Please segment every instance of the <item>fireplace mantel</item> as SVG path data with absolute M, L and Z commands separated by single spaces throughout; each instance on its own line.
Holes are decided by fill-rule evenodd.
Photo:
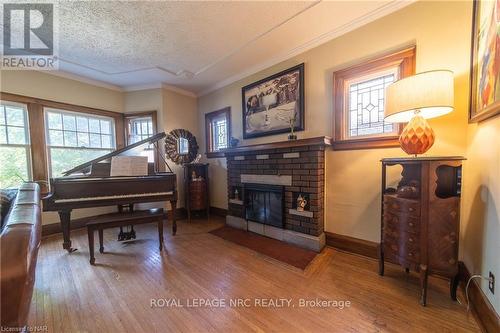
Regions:
M 225 155 L 232 155 L 241 153 L 246 152 L 267 150 L 271 149 L 286 148 L 300 147 L 307 146 L 316 146 L 321 145 L 326 146 L 330 146 L 332 141 L 331 137 L 325 136 L 309 138 L 304 139 L 284 141 L 279 142 L 250 145 L 236 147 L 223 150 Z

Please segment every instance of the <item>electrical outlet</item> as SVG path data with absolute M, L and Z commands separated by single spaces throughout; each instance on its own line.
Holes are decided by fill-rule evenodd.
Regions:
M 495 277 L 491 271 L 489 273 L 489 289 L 494 295 L 495 283 Z

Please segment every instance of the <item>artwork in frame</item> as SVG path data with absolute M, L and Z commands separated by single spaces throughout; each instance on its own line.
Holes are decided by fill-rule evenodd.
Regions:
M 473 3 L 473 20 L 472 39 L 471 62 L 470 114 L 469 121 L 474 122 L 481 121 L 496 115 L 500 114 L 500 0 L 486 0 L 488 1 L 475 0 Z
M 293 123 L 294 131 L 299 131 L 304 130 L 304 65 L 303 63 L 246 86 L 242 88 L 243 132 L 244 139 L 272 135 L 280 133 L 287 133 L 291 131 L 291 123 Z

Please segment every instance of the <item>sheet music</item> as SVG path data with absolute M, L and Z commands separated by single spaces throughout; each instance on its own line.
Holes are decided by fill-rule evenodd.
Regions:
M 148 175 L 148 158 L 145 156 L 113 156 L 111 159 L 111 168 L 110 175 L 111 177 L 118 176 L 144 176 Z

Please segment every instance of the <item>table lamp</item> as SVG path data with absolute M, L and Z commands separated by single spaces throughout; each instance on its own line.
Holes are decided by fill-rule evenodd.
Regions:
M 446 70 L 436 70 L 421 73 L 397 81 L 387 87 L 386 94 L 386 102 L 384 120 L 390 123 L 408 123 L 400 134 L 399 141 L 402 150 L 411 155 L 423 154 L 433 145 L 435 138 L 434 132 L 426 120 L 444 115 L 453 111 L 454 94 L 453 81 L 453 72 Z

